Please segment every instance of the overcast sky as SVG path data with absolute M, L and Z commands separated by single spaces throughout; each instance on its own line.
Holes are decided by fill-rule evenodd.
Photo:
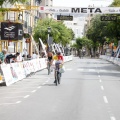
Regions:
M 53 0 L 53 6 L 57 6 L 68 7 L 88 7 L 89 5 L 93 5 L 97 7 L 100 6 L 98 7 L 104 6 L 102 7 L 106 7 L 111 4 L 113 0 Z

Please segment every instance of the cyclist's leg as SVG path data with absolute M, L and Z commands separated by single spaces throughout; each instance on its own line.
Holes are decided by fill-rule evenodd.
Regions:
M 56 78 L 57 80 L 56 76 L 57 78 L 56 72 L 57 74 L 56 70 L 59 68 L 57 68 L 58 66 L 58 62 L 56 60 L 55 64 L 54 75 L 54 79 L 55 77 L 54 83 L 56 83 Z
M 54 83 L 56 83 L 56 66 L 55 64 L 54 75 L 54 80 L 55 78 Z

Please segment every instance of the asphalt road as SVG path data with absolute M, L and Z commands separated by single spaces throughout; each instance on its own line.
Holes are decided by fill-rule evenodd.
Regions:
M 85 59 L 74 58 L 72 62 L 65 63 L 66 72 L 62 76 L 61 85 L 57 86 L 53 83 L 54 79 L 54 74 L 47 76 L 47 69 L 42 71 L 38 72 L 34 75 L 16 83 L 8 87 L 4 86 L 0 87 L 0 120 L 120 120 L 120 103 L 119 105 L 120 97 L 120 67 L 106 61 L 99 59 Z

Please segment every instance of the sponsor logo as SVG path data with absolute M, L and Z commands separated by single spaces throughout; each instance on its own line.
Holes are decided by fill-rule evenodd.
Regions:
M 44 10 L 44 7 L 40 7 L 40 10 Z
M 8 27 L 4 28 L 5 29 L 9 31 L 12 31 L 15 27 L 16 26 L 12 26 L 10 27 L 6 28 Z
M 18 30 L 18 35 L 22 36 L 23 34 L 23 30 Z
M 69 12 L 69 9 L 59 9 L 59 12 Z
M 71 11 L 73 13 L 102 13 L 101 9 L 99 8 L 72 8 Z

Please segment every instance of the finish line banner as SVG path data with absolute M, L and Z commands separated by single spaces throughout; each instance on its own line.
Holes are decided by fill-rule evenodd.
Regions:
M 66 8 L 62 7 L 52 7 L 40 6 L 40 12 L 43 13 L 61 13 L 76 14 L 120 14 L 120 7 L 85 7 L 87 8 L 84 7 L 76 8 L 72 7 L 74 8 L 64 7 Z

